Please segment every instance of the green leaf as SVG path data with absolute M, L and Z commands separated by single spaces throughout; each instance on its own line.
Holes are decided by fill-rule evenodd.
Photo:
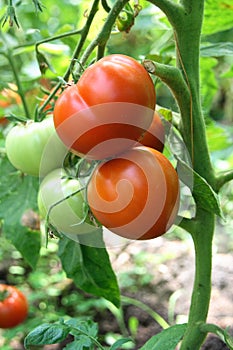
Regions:
M 30 349 L 30 346 L 35 345 L 40 346 L 38 345 L 54 344 L 63 341 L 68 336 L 69 332 L 69 327 L 65 326 L 65 325 L 60 323 L 58 324 L 52 324 L 46 323 L 37 327 L 27 335 L 24 341 L 24 345 L 26 349 Z
M 1 195 L 0 202 L 0 218 L 3 222 L 3 232 L 8 240 L 16 247 L 31 267 L 35 268 L 37 262 L 39 257 L 41 242 L 39 227 L 38 214 L 36 213 L 37 207 L 37 194 L 39 183 L 39 179 L 29 176 L 23 176 L 20 172 L 16 171 L 10 163 L 5 155 L 1 155 L 0 158 L 0 165 L 1 169 L 0 178 L 0 191 Z
M 158 334 L 154 336 L 147 341 L 144 346 L 139 349 L 142 350 L 175 350 L 176 347 L 182 338 L 186 329 L 186 324 L 181 324 L 179 325 L 175 325 L 168 328 L 164 330 Z
M 88 337 L 84 336 L 80 336 L 78 339 L 68 344 L 64 349 L 67 350 L 79 350 L 94 349 L 92 345 L 92 342 Z
M 132 339 L 128 338 L 122 338 L 120 339 L 119 339 L 111 346 L 109 350 L 114 350 L 121 349 L 121 347 L 124 343 L 125 344 L 129 342 L 132 342 Z
M 73 328 L 70 333 L 74 335 L 75 336 L 78 334 L 82 334 L 90 336 L 88 337 L 96 338 L 98 333 L 98 324 L 94 322 L 91 320 L 85 320 L 85 321 L 81 319 L 81 320 L 77 318 L 73 318 L 63 322 L 68 326 Z
M 218 326 L 214 324 L 203 324 L 200 326 L 200 330 L 205 333 L 212 333 L 217 335 L 229 348 L 229 350 L 233 350 L 233 337 L 226 331 L 228 330 L 223 329 Z
M 59 251 L 58 253 L 62 263 L 63 268 L 69 278 L 72 278 L 77 287 L 88 293 L 104 298 L 112 302 L 118 308 L 120 304 L 120 295 L 116 277 L 112 269 L 108 254 L 105 248 L 101 248 L 77 243 L 65 237 L 61 237 L 59 244 Z M 99 231 L 100 239 L 103 234 Z M 104 247 L 103 241 L 101 246 Z
M 203 30 L 203 34 L 208 34 L 208 35 L 222 31 L 232 28 L 232 13 L 233 9 L 232 0 L 205 0 L 205 10 L 204 15 Z
M 213 57 L 232 56 L 233 54 L 233 43 L 229 42 L 221 42 L 219 43 L 215 43 L 207 46 L 207 45 L 201 47 L 200 52 L 201 56 L 204 57 Z
M 177 171 L 182 182 L 188 186 L 191 190 L 195 199 L 196 203 L 202 208 L 211 213 L 213 213 L 221 217 L 223 216 L 220 205 L 218 196 L 216 193 L 204 178 L 203 178 L 184 162 L 178 158 L 177 167 Z

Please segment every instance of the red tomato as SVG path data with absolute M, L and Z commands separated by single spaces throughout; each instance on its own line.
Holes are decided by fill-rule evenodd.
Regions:
M 0 284 L 0 328 L 11 328 L 16 326 L 24 321 L 27 316 L 28 312 L 28 306 L 26 298 L 22 292 L 15 287 L 3 284 Z
M 165 138 L 165 133 L 164 126 L 158 112 L 155 111 L 154 115 L 153 120 L 149 128 L 144 134 L 140 140 L 140 144 L 144 145 L 145 146 L 153 148 L 161 152 L 162 152 L 164 148 Z
M 152 122 L 156 99 L 154 86 L 150 77 L 144 67 L 133 58 L 118 54 L 104 57 L 88 68 L 83 74 L 77 84 L 69 87 L 63 92 L 56 102 L 54 112 L 54 123 L 58 134 L 64 143 L 76 153 L 90 159 L 100 159 L 111 157 L 124 151 L 131 147 L 137 142 L 145 129 L 146 131 Z
M 116 158 L 100 163 L 94 172 L 88 185 L 87 192 L 87 197 L 89 205 L 93 214 L 100 223 L 118 235 L 131 239 L 149 239 L 157 237 L 165 233 L 173 224 L 177 214 L 179 206 L 179 185 L 178 176 L 174 168 L 168 159 L 160 152 L 151 148 L 142 146 L 136 147 L 120 155 Z

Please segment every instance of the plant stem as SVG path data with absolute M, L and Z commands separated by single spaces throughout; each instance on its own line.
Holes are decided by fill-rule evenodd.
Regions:
M 191 305 L 189 312 L 189 318 L 187 327 L 180 350 L 199 350 L 206 336 L 206 333 L 200 331 L 200 324 L 205 323 L 207 317 L 209 306 L 211 291 L 211 281 L 212 259 L 212 242 L 214 230 L 215 216 L 203 210 L 199 210 L 196 217 L 196 229 L 192 236 L 195 248 L 195 277 L 193 290 L 192 294 Z
M 106 44 L 110 36 L 112 29 L 117 17 L 121 11 L 122 9 L 129 0 L 119 0 L 114 3 L 114 4 L 108 15 L 108 16 L 101 30 L 97 36 L 90 44 L 86 49 L 81 58 L 80 63 L 82 65 L 84 65 L 90 55 L 98 45 L 98 49 L 97 60 L 101 58 L 103 56 Z
M 157 6 L 161 8 L 167 16 L 174 29 L 174 36 L 176 44 L 177 64 L 177 68 L 179 69 L 188 88 L 189 94 L 185 94 L 183 100 L 177 99 L 177 92 L 172 91 L 176 97 L 179 106 L 181 117 L 181 132 L 185 143 L 191 157 L 194 170 L 201 176 L 214 188 L 216 183 L 216 179 L 211 162 L 207 142 L 205 125 L 202 111 L 200 93 L 200 66 L 199 62 L 200 50 L 200 41 L 203 17 L 204 13 L 204 0 L 182 0 L 179 5 L 171 4 L 171 0 L 150 0 Z M 191 225 L 190 221 L 184 220 L 182 224 L 184 228 L 188 229 L 192 236 L 195 248 L 195 276 L 188 322 L 187 329 L 184 335 L 180 350 L 199 350 L 207 334 L 200 331 L 200 325 L 206 322 L 209 306 L 211 290 L 212 248 L 212 241 L 214 232 L 215 216 L 211 213 L 204 210 L 196 202 L 196 216 Z M 177 90 L 175 84 L 170 85 L 171 88 Z M 174 8 L 178 6 L 177 13 Z
M 49 41 L 66 37 L 70 35 L 79 34 L 81 35 L 81 37 L 77 44 L 72 56 L 70 65 L 68 67 L 62 78 L 64 81 L 68 81 L 71 73 L 72 73 L 75 63 L 75 62 L 78 58 L 80 54 L 90 29 L 93 20 L 98 10 L 99 0 L 94 0 L 92 7 L 86 22 L 83 28 L 79 30 L 70 32 L 46 39 L 40 41 L 36 43 L 35 48 L 37 49 L 38 46 L 44 43 Z M 61 88 L 62 84 L 62 81 L 59 81 L 55 88 L 53 90 L 44 102 L 40 107 L 37 112 L 37 113 L 39 117 L 41 113 L 45 107 L 55 95 L 57 91 Z M 36 116 L 36 119 L 41 120 L 41 119 Z
M 21 99 L 23 106 L 26 118 L 28 119 L 32 119 L 31 118 L 26 101 L 25 96 L 19 76 L 18 71 L 15 65 L 14 59 L 12 56 L 12 52 L 9 50 L 4 54 L 8 61 L 11 67 L 15 80 L 18 90 L 19 91 L 17 91 Z
M 220 192 L 219 191 L 223 185 L 224 185 L 228 182 L 232 181 L 233 179 L 233 170 L 230 170 L 219 174 L 216 178 L 216 189 L 215 187 L 216 192 Z

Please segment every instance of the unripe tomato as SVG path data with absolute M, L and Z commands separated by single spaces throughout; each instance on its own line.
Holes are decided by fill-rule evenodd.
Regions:
M 6 150 L 8 158 L 14 167 L 20 170 L 24 173 L 35 176 L 44 176 L 55 168 L 62 166 L 63 160 L 67 152 L 67 149 L 56 134 L 54 127 L 52 116 L 50 116 L 41 122 L 36 122 L 30 121 L 26 124 L 18 124 L 11 129 L 7 135 L 6 140 Z
M 99 222 L 117 235 L 131 239 L 149 239 L 157 237 L 163 234 L 171 227 L 176 217 L 179 206 L 179 185 L 178 176 L 174 168 L 168 159 L 161 153 L 151 148 L 142 146 L 136 147 L 120 155 L 116 158 L 100 163 L 94 172 L 87 189 L 87 196 L 90 207 L 93 214 Z
M 3 284 L 0 284 L 0 328 L 11 328 L 16 326 L 21 323 L 26 319 L 28 312 L 28 304 L 26 298 L 22 292 L 15 287 Z
M 152 122 L 156 99 L 154 85 L 149 75 L 142 65 L 132 58 L 124 55 L 115 54 L 104 57 L 86 69 L 77 84 L 69 87 L 63 92 L 56 102 L 54 112 L 54 122 L 57 133 L 66 146 L 76 153 L 89 159 L 102 159 L 116 155 L 132 147 L 137 142 L 145 129 L 146 131 Z
M 90 233 L 95 231 L 96 227 L 91 222 L 88 216 L 86 218 L 84 222 L 80 223 L 83 219 L 85 214 L 85 201 L 83 195 L 83 191 L 78 192 L 82 187 L 78 179 L 68 179 L 64 170 L 59 168 L 54 170 L 45 177 L 40 185 L 38 196 L 38 205 L 40 216 L 44 220 L 49 212 L 49 222 L 56 228 L 58 232 L 68 235 L 77 235 Z M 67 196 L 71 196 L 68 199 Z M 53 206 L 53 209 L 49 209 Z
M 165 138 L 165 130 L 161 119 L 158 113 L 158 112 L 155 111 L 152 123 L 151 124 L 147 131 L 143 134 L 141 140 L 140 138 L 140 143 L 145 146 L 153 148 L 161 152 L 162 152 L 164 148 Z

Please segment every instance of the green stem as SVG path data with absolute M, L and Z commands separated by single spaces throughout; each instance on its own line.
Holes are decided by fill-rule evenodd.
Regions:
M 173 3 L 169 0 L 150 0 L 156 5 L 162 9 L 167 16 L 174 29 L 174 36 L 176 44 L 177 64 L 177 68 L 181 73 L 185 82 L 189 93 L 185 93 L 183 100 L 177 97 L 177 91 L 175 94 L 179 106 L 181 117 L 181 131 L 183 138 L 192 160 L 194 170 L 201 176 L 206 179 L 213 188 L 216 183 L 216 179 L 211 162 L 207 142 L 205 125 L 202 111 L 200 93 L 200 65 L 199 61 L 200 53 L 200 41 L 202 24 L 204 12 L 204 0 L 182 0 L 179 5 Z M 180 350 L 199 350 L 206 336 L 205 333 L 200 332 L 200 324 L 206 322 L 209 306 L 211 290 L 212 248 L 212 242 L 214 231 L 215 215 L 200 208 L 197 203 L 195 219 L 190 221 L 184 220 L 180 225 L 190 232 L 194 241 L 195 251 L 195 276 L 188 322 L 187 329 L 184 335 Z M 174 82 L 172 87 L 177 90 Z M 165 76 L 164 72 L 160 72 L 162 76 Z M 177 73 L 177 82 L 180 80 Z M 174 9 L 178 6 L 177 12 Z
M 216 192 L 220 192 L 219 191 L 223 185 L 224 186 L 227 182 L 229 182 L 233 180 L 233 170 L 230 170 L 219 174 L 216 178 L 216 186 L 215 188 Z
M 196 218 L 196 228 L 192 236 L 195 248 L 195 276 L 193 289 L 190 309 L 189 312 L 189 318 L 187 328 L 181 346 L 180 350 L 199 350 L 207 334 L 200 332 L 200 324 L 205 323 L 207 317 L 209 306 L 211 291 L 211 281 L 212 259 L 212 242 L 214 230 L 215 216 L 203 210 L 198 210 Z
M 179 19 L 182 15 L 184 11 L 184 10 L 181 5 L 175 3 L 174 1 L 170 0 L 147 0 L 151 3 L 158 7 L 164 12 L 172 26 L 176 28 L 176 24 L 179 23 Z
M 99 2 L 101 0 L 94 0 L 91 10 L 88 17 L 85 25 L 82 30 L 82 34 L 80 40 L 75 49 L 71 60 L 71 63 L 63 77 L 64 80 L 68 80 L 71 73 L 72 73 L 75 63 L 76 59 L 77 60 L 84 45 L 88 34 L 92 23 L 95 16 L 98 10 Z M 82 66 L 82 62 L 80 62 L 80 66 Z
M 125 5 L 129 0 L 119 0 L 114 3 L 114 4 L 108 15 L 106 20 L 101 30 L 97 36 L 89 45 L 86 49 L 81 58 L 80 63 L 82 65 L 84 65 L 87 60 L 96 47 L 98 47 L 97 60 L 101 58 L 103 56 L 106 44 L 111 34 L 112 28 L 115 22 L 117 17 Z
M 160 316 L 160 315 L 147 305 L 140 301 L 136 299 L 129 297 L 125 296 L 121 296 L 121 301 L 126 304 L 131 304 L 139 308 L 149 314 L 163 329 L 167 329 L 169 326 L 169 325 L 164 318 Z
M 63 34 L 46 39 L 39 41 L 36 45 L 36 50 L 39 45 L 52 40 L 55 40 L 66 37 L 70 35 L 80 34 L 82 36 L 77 44 L 72 56 L 70 65 L 68 67 L 63 76 L 62 80 L 64 81 L 68 81 L 73 70 L 75 63 L 78 58 L 80 54 L 90 29 L 92 23 L 96 13 L 97 13 L 98 9 L 99 1 L 101 0 L 94 0 L 93 4 L 86 22 L 84 26 L 81 30 L 73 31 Z M 59 81 L 58 83 L 46 100 L 44 102 L 42 106 L 38 109 L 37 114 L 40 117 L 41 113 L 45 107 L 55 95 L 57 91 L 61 88 L 62 85 L 62 81 Z M 36 119 L 40 120 L 41 119 L 36 116 Z
M 12 57 L 12 53 L 9 49 L 6 54 L 5 52 L 5 57 L 6 57 L 11 67 L 15 80 L 18 90 L 19 91 L 17 91 L 21 99 L 23 106 L 26 118 L 28 119 L 32 119 L 31 118 L 28 108 L 27 103 L 25 98 L 25 94 L 23 90 L 21 82 L 19 76 L 18 71 L 15 65 L 14 58 Z

